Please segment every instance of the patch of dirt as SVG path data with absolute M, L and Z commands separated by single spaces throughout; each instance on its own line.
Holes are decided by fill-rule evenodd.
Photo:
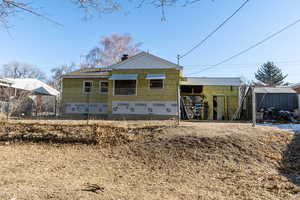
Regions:
M 300 199 L 300 188 L 297 182 L 299 176 L 300 148 L 300 139 L 291 132 L 269 127 L 252 127 L 248 124 L 228 123 L 183 123 L 177 127 L 163 124 L 131 127 L 124 127 L 100 124 L 84 125 L 45 123 L 24 123 L 13 122 L 0 125 L 0 138 L 4 141 L 0 145 L 0 199 L 62 199 L 157 199 L 228 200 L 253 200 L 270 199 L 275 200 Z M 38 140 L 25 139 L 25 135 L 31 134 L 31 138 L 41 138 Z M 40 139 L 47 136 L 52 135 L 47 143 Z M 63 142 L 66 138 L 78 138 L 73 141 Z M 7 143 L 6 139 L 10 137 L 14 138 Z M 12 135 L 19 136 L 17 141 Z

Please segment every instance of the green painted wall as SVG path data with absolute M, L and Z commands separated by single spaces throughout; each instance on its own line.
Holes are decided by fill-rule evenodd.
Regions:
M 108 103 L 108 112 L 111 113 L 112 105 L 112 101 L 177 101 L 177 91 L 179 80 L 180 74 L 180 70 L 176 69 L 134 69 L 130 70 L 126 69 L 127 70 L 112 70 L 110 74 L 138 74 L 137 87 L 137 96 L 113 96 L 113 87 L 114 81 L 109 80 L 109 85 L 108 94 L 101 94 L 100 91 L 99 84 L 101 80 L 107 80 L 109 79 L 91 78 L 67 78 L 63 79 L 62 102 L 83 102 L 91 102 Z M 164 81 L 164 89 L 149 89 L 149 80 L 146 79 L 147 74 L 162 74 L 162 73 L 166 74 L 166 78 Z M 88 95 L 83 92 L 83 82 L 89 80 L 93 81 L 93 87 L 92 92 Z
M 180 74 L 180 70 L 176 69 L 125 69 L 116 69 L 111 72 L 111 74 L 138 74 L 137 87 L 137 96 L 113 96 L 113 87 L 114 81 L 112 80 L 109 81 L 109 85 L 108 106 L 109 112 L 111 112 L 112 105 L 112 101 L 177 101 L 177 93 Z M 147 74 L 166 74 L 166 78 L 164 81 L 164 89 L 149 89 L 149 80 L 146 79 Z
M 231 119 L 234 113 L 237 109 L 239 104 L 238 99 L 239 91 L 239 87 L 235 86 L 204 86 L 203 91 L 203 93 L 207 98 L 208 103 L 209 107 L 209 117 L 212 121 L 213 117 L 213 96 L 225 96 L 225 115 L 227 120 Z
M 201 95 L 203 95 L 207 98 L 204 100 L 208 102 L 209 109 L 208 112 L 209 120 L 213 120 L 213 97 L 216 96 L 224 96 L 225 98 L 225 106 L 224 110 L 225 114 L 225 119 L 228 120 L 232 119 L 233 116 L 239 105 L 239 87 L 237 86 L 203 86 L 203 91 Z M 200 95 L 200 94 L 183 93 L 180 94 L 183 96 L 195 96 Z
M 80 78 L 66 78 L 62 80 L 64 81 L 63 82 L 62 101 L 65 102 L 83 102 L 81 103 L 88 102 L 93 102 L 106 103 L 108 98 L 108 94 L 100 94 L 100 89 L 99 84 L 100 86 L 100 81 L 104 80 L 108 80 L 107 79 L 93 78 L 88 78 L 84 79 Z M 85 81 L 93 81 L 92 93 L 88 94 L 83 93 L 83 82 Z

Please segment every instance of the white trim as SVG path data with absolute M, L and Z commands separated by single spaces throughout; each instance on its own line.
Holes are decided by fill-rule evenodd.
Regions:
M 107 80 L 100 80 L 99 83 L 99 93 L 101 94 L 103 94 L 107 95 L 108 93 L 108 91 L 106 92 L 101 92 L 102 86 L 101 88 L 101 83 L 104 82 L 106 82 L 108 84 L 107 89 L 108 90 L 109 90 L 109 81 Z
M 109 78 L 109 80 L 137 80 L 138 78 L 138 74 L 112 74 Z
M 159 80 L 166 79 L 166 74 L 147 74 L 146 77 L 147 80 Z
M 138 90 L 138 80 L 135 80 L 136 82 L 135 94 L 133 95 L 116 95 L 115 92 L 115 81 L 117 80 L 113 80 L 113 96 L 137 96 Z
M 177 116 L 178 112 L 178 106 L 176 101 L 135 101 L 113 100 L 112 103 L 112 115 L 116 114 L 137 115 L 146 115 L 151 116 L 156 115 L 160 115 Z
M 148 88 L 151 90 L 163 90 L 165 87 L 165 80 L 163 79 L 148 79 Z M 150 87 L 151 85 L 150 81 L 151 82 L 153 80 L 162 80 L 163 82 L 163 87 L 161 88 L 152 88 Z
M 92 80 L 84 80 L 83 82 L 82 93 L 85 94 L 91 94 L 93 91 L 93 85 L 94 85 Z M 85 92 L 85 83 L 87 82 L 91 82 L 92 83 L 91 86 L 91 91 L 89 92 Z

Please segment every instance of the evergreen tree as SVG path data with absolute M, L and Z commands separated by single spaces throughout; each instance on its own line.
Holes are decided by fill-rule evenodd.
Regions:
M 283 74 L 281 69 L 278 67 L 272 62 L 266 62 L 268 63 L 264 63 L 258 70 L 256 74 L 255 72 L 255 78 L 260 81 L 268 85 L 269 86 L 275 86 L 284 84 L 284 79 L 288 76 Z

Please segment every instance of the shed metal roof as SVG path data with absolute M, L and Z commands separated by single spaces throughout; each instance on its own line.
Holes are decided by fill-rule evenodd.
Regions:
M 255 88 L 254 89 L 255 93 L 276 93 L 280 94 L 287 93 L 285 94 L 290 93 L 296 93 L 296 91 L 289 87 L 257 87 Z
M 182 85 L 206 85 L 223 86 L 239 86 L 243 83 L 242 82 L 241 78 L 237 77 L 186 77 L 186 81 L 182 81 L 181 84 Z

